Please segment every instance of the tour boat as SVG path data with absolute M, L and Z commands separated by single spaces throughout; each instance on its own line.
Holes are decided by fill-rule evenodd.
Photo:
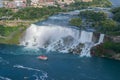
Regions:
M 46 56 L 43 55 L 36 57 L 41 60 L 47 60 L 49 58 Z

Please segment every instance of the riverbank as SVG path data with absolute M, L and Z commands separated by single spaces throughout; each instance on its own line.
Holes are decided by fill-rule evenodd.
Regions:
M 46 19 L 50 16 L 58 13 L 59 12 L 66 12 L 67 10 L 70 11 L 67 9 L 72 7 L 70 6 L 72 5 L 66 7 L 68 7 L 68 8 L 62 9 L 59 7 L 52 7 L 52 6 L 40 8 L 29 7 L 22 9 L 18 10 L 20 11 L 14 12 L 10 9 L 2 8 L 0 8 L 0 25 L 2 25 L 6 27 L 11 27 L 12 30 L 13 27 L 17 27 L 18 29 L 17 30 L 13 31 L 6 36 L 4 36 L 0 34 L 0 43 L 11 44 L 15 44 L 19 42 L 19 39 L 15 39 L 15 41 L 12 37 L 10 40 L 9 36 L 13 34 L 14 34 L 13 36 L 14 38 L 15 32 L 16 34 L 18 30 L 18 35 L 19 34 L 20 35 L 24 34 L 20 32 L 22 31 L 19 31 L 20 30 L 22 30 L 18 28 L 20 28 L 24 28 L 23 30 L 27 29 L 26 28 L 27 27 L 34 23 L 38 22 L 39 20 L 39 22 Z M 87 3 L 85 1 L 84 3 L 80 2 L 78 3 L 80 4 L 84 4 L 88 6 L 94 5 L 95 3 L 96 2 L 97 2 L 96 6 L 100 6 L 101 4 L 100 5 L 99 1 L 97 1 L 95 0 L 95 1 Z M 107 7 L 107 5 L 111 6 L 111 4 L 109 3 L 105 4 L 106 2 L 107 1 L 108 3 L 108 0 L 106 0 L 101 2 L 104 3 L 104 7 L 106 5 Z M 79 6 L 78 4 L 77 6 L 73 6 L 76 7 Z M 19 37 L 15 37 L 15 38 L 19 38 L 20 36 Z M 75 8 L 72 10 L 77 9 Z M 81 5 L 83 6 L 85 5 Z M 88 5 L 89 4 L 91 5 Z
M 19 41 L 20 39 L 23 35 L 25 31 L 30 25 L 39 21 L 42 21 L 48 18 L 50 16 L 46 16 L 42 18 L 37 20 L 38 19 L 34 20 L 12 20 L 0 21 L 0 24 L 5 26 L 6 27 L 10 27 L 12 30 L 12 28 L 16 28 L 17 29 L 11 32 L 9 32 L 9 34 L 5 36 L 0 36 L 0 43 L 7 44 L 19 44 Z
M 28 7 L 28 8 L 25 8 L 20 10 L 18 12 L 13 12 L 10 9 L 6 9 L 6 8 L 0 8 L 0 11 L 2 11 L 2 12 L 0 12 L 1 13 L 0 17 L 1 17 L 1 20 L 0 20 L 0 30 L 2 31 L 0 32 L 0 43 L 4 43 L 4 44 L 19 44 L 19 41 L 22 36 L 27 28 L 32 24 L 37 22 L 39 22 L 44 20 L 47 19 L 49 16 L 53 15 L 53 14 L 57 14 L 57 13 L 62 11 L 62 9 L 59 9 L 59 7 L 44 7 L 44 8 L 33 8 L 33 7 Z M 5 16 L 7 14 L 8 16 Z M 2 16 L 5 16 L 4 18 Z M 7 17 L 10 16 L 10 17 Z M 6 12 L 6 11 L 8 11 Z M 57 9 L 58 9 L 58 10 Z M 14 28 L 15 28 L 15 29 Z
M 25 10 L 22 10 L 25 13 L 25 15 L 22 15 L 20 14 L 21 12 L 20 13 L 17 13 L 16 18 L 19 18 L 16 20 L 14 19 L 14 20 L 3 20 L 1 22 L 2 25 L 4 25 L 5 27 L 10 27 L 13 28 L 13 26 L 17 27 L 17 29 L 15 31 L 11 31 L 10 35 L 7 35 L 7 36 L 0 36 L 1 38 L 0 38 L 0 42 L 5 44 L 19 44 L 19 40 L 20 40 L 20 38 L 24 35 L 24 32 L 25 32 L 26 28 L 28 28 L 28 26 L 30 26 L 30 24 L 47 19 L 50 16 L 57 13 L 56 12 L 52 13 L 50 12 L 49 15 L 47 13 L 44 14 L 42 13 L 42 15 L 45 15 L 45 16 L 38 15 L 41 16 L 40 18 L 38 17 L 37 19 L 33 18 L 38 16 L 30 17 L 31 14 L 29 16 L 30 17 L 30 21 L 27 15 L 28 15 L 27 12 L 31 12 L 31 9 L 29 8 L 27 9 L 27 11 L 26 11 L 26 9 Z M 88 20 L 87 21 L 84 21 L 84 23 L 85 25 L 82 27 L 87 26 L 88 27 L 89 26 L 90 27 L 90 24 L 91 24 L 92 27 L 93 29 L 93 25 L 94 25 L 94 28 L 99 28 L 102 29 L 101 31 L 98 32 L 105 31 L 106 32 L 107 31 L 108 32 L 109 29 L 110 31 L 113 30 L 114 26 L 116 31 L 116 22 L 110 19 L 108 19 L 108 16 L 104 12 L 89 12 L 89 11 L 87 11 L 87 15 L 86 12 L 82 14 L 80 14 L 82 17 L 85 17 L 86 15 L 88 16 L 86 18 L 88 18 Z M 74 25 L 74 23 L 77 24 L 77 25 L 75 25 L 76 26 L 78 25 L 78 27 L 80 27 L 81 28 L 81 26 L 80 25 L 82 24 L 82 20 L 81 19 L 77 19 L 77 22 L 81 21 L 81 23 L 76 23 L 76 21 L 74 21 L 74 18 L 72 22 L 73 22 Z M 102 55 L 101 52 L 99 53 L 96 51 L 100 49 L 93 50 L 97 52 L 95 55 L 95 56 L 104 56 L 104 57 L 109 57 L 109 56 L 107 56 L 107 54 Z M 89 23 L 86 23 L 87 21 L 92 21 L 93 24 L 91 24 L 91 22 L 90 22 L 90 24 Z M 111 43 L 111 45 L 114 45 L 114 43 Z M 38 10 L 38 8 L 35 8 L 35 11 L 36 9 Z M 38 13 L 39 11 L 38 12 L 35 12 L 35 14 Z M 21 16 L 18 16 L 18 14 L 20 14 Z M 102 26 L 102 28 L 99 27 Z M 34 12 L 33 10 L 32 12 Z M 93 22 L 95 22 L 94 24 Z M 22 19 L 24 19 L 22 20 Z M 25 19 L 27 19 L 25 20 Z M 110 23 L 108 24 L 108 23 Z M 105 34 L 107 34 L 105 33 Z M 105 44 L 103 43 L 103 44 Z M 103 49 L 105 49 L 103 48 Z M 32 8 L 33 9 L 33 8 Z M 40 10 L 41 10 L 41 9 Z M 97 9 L 98 10 L 98 9 Z M 100 10 L 101 10 L 101 9 Z M 103 9 L 104 10 L 104 9 Z M 59 12 L 59 11 L 58 11 Z M 84 14 L 85 14 L 85 15 Z M 18 27 L 19 26 L 19 27 Z M 119 34 L 118 34 L 119 35 Z
M 94 11 L 94 9 L 83 11 L 80 12 L 77 18 L 76 17 L 72 19 L 71 18 L 70 24 L 76 26 L 81 29 L 86 29 L 90 28 L 94 29 L 96 33 L 103 33 L 105 34 L 105 38 L 103 43 L 99 45 L 92 48 L 91 51 L 91 55 L 93 56 L 104 57 L 112 59 L 120 60 L 120 15 L 119 17 L 120 13 L 120 7 L 114 7 L 116 8 L 111 8 L 111 10 L 97 9 L 97 10 L 95 9 Z
M 120 36 L 111 36 L 105 35 L 104 40 L 104 42 L 103 43 L 93 47 L 91 50 L 91 55 L 94 56 L 108 58 L 118 60 L 120 60 Z

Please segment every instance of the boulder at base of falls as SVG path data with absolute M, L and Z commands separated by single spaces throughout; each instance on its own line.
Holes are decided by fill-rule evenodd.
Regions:
M 68 50 L 70 54 L 71 53 L 76 54 L 80 54 L 84 45 L 85 44 L 79 43 L 80 44 L 76 46 L 76 47 L 72 49 L 72 48 Z

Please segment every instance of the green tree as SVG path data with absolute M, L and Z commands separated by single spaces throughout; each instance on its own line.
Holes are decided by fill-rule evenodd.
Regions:
M 120 22 L 120 12 L 119 12 L 115 14 L 114 13 L 113 19 L 119 22 Z
M 82 20 L 79 18 L 74 18 L 70 20 L 70 24 L 74 26 L 80 27 L 82 23 Z
M 116 27 L 117 25 L 117 24 L 114 20 L 108 19 L 105 20 L 100 22 L 100 26 L 104 27 L 113 28 L 111 27 Z
M 119 22 L 120 22 L 120 7 L 116 8 L 115 8 L 111 10 L 113 14 L 114 14 L 113 19 Z
M 87 10 L 87 11 L 80 12 L 79 16 L 83 18 L 85 18 L 91 21 L 92 21 L 96 22 L 105 20 L 107 18 L 107 14 L 106 14 L 103 12 L 99 12 L 91 11 Z

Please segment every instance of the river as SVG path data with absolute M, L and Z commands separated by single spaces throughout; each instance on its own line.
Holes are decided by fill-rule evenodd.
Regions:
M 50 17 L 46 20 L 42 22 L 39 22 L 34 25 L 32 25 L 28 30 L 28 34 L 26 31 L 26 35 L 24 39 L 22 39 L 21 44 L 22 46 L 10 45 L 0 44 L 0 80 L 120 80 L 120 61 L 110 59 L 95 57 L 81 57 L 78 55 L 74 55 L 69 52 L 65 53 L 64 51 L 60 51 L 67 48 L 65 46 L 61 45 L 62 47 L 57 48 L 57 46 L 52 46 L 57 44 L 52 43 L 52 45 L 47 45 L 51 43 L 44 44 L 46 43 L 43 42 L 47 42 L 49 40 L 54 41 L 57 39 L 59 39 L 69 35 L 72 37 L 67 38 L 74 42 L 72 42 L 72 46 L 79 38 L 79 35 L 75 35 L 80 33 L 78 28 L 73 28 L 73 26 L 70 26 L 68 22 L 74 15 L 73 13 L 78 13 L 76 10 L 75 12 L 71 12 L 62 14 L 55 15 Z M 88 36 L 92 36 L 91 32 L 86 33 L 87 32 L 82 32 L 86 34 L 84 34 L 83 38 L 82 43 L 86 42 L 91 42 L 91 40 L 86 40 L 92 38 Z M 40 55 L 45 55 L 49 58 L 48 59 L 47 61 L 43 61 L 36 58 Z M 23 46 L 26 41 L 27 46 Z M 35 35 L 33 34 L 39 34 L 42 36 Z M 44 45 L 45 48 L 40 47 Z M 66 45 L 69 45 L 71 44 L 67 43 Z M 48 47 L 46 50 L 46 44 Z M 60 43 L 56 45 L 59 45 L 60 47 Z M 53 36 L 55 37 L 51 37 L 51 35 Z M 30 34 L 30 36 L 27 35 Z M 36 41 L 39 40 L 41 41 Z M 52 50 L 47 50 L 50 49 Z
M 120 79 L 119 74 L 120 76 L 120 61 L 113 60 L 109 59 L 94 57 L 89 58 L 87 57 L 80 58 L 79 56 L 70 54 L 65 54 L 57 52 L 47 52 L 44 50 L 31 50 L 23 48 L 23 47 L 11 45 L 2 45 L 1 43 L 0 48 L 0 80 L 118 80 Z M 48 56 L 48 61 L 42 61 L 37 59 L 36 57 L 41 54 L 45 54 L 44 55 Z
M 0 7 L 3 7 L 2 0 L 0 0 Z
M 31 28 L 33 30 L 28 29 L 30 35 L 31 36 L 27 37 L 28 41 L 30 44 L 30 46 L 26 47 L 22 46 L 10 45 L 6 45 L 0 44 L 0 80 L 119 80 L 120 78 L 119 76 L 120 72 L 120 68 L 119 70 L 120 65 L 120 61 L 113 60 L 109 59 L 94 57 L 81 57 L 78 55 L 74 55 L 68 52 L 68 53 L 61 52 L 57 49 L 56 51 L 52 50 L 51 51 L 41 48 L 39 45 L 46 40 L 50 39 L 53 40 L 61 38 L 62 37 L 58 37 L 58 35 L 63 34 L 60 36 L 65 37 L 62 35 L 69 35 L 77 37 L 78 36 L 74 34 L 74 31 L 79 33 L 79 31 L 77 28 L 73 28 L 73 26 L 69 26 L 68 22 L 70 18 L 74 17 L 73 13 L 77 13 L 77 11 L 76 11 L 74 12 L 73 12 L 55 15 L 48 18 L 49 19 L 42 22 L 36 23 L 36 25 L 32 25 Z M 46 61 L 39 60 L 36 58 L 40 55 L 46 55 L 48 58 L 48 60 Z M 43 36 L 39 36 L 39 37 L 32 41 L 30 37 L 34 34 L 39 34 Z M 31 49 L 31 43 L 37 42 L 36 41 L 36 39 L 37 39 L 41 41 L 37 46 L 38 48 L 35 47 L 36 44 L 33 45 Z M 83 39 L 83 43 L 86 41 L 91 42 L 91 40 L 85 40 L 90 38 L 91 37 L 86 38 L 89 33 L 88 31 L 88 34 L 83 36 L 84 40 Z M 53 36 L 57 35 L 57 36 L 52 38 L 53 39 L 49 38 L 52 33 Z M 53 44 L 49 49 L 53 49 L 57 47 L 56 46 L 52 48 Z M 35 33 L 32 33 L 32 31 L 35 31 Z M 51 29 L 48 28 L 51 26 Z M 67 38 L 70 39 L 72 38 Z M 40 39 L 45 39 L 43 40 Z M 37 33 L 36 31 L 37 29 Z M 62 33 L 61 31 L 62 29 Z M 40 34 L 39 32 L 40 30 Z
M 112 2 L 113 6 L 114 7 L 116 7 L 120 6 L 120 0 L 109 0 Z

